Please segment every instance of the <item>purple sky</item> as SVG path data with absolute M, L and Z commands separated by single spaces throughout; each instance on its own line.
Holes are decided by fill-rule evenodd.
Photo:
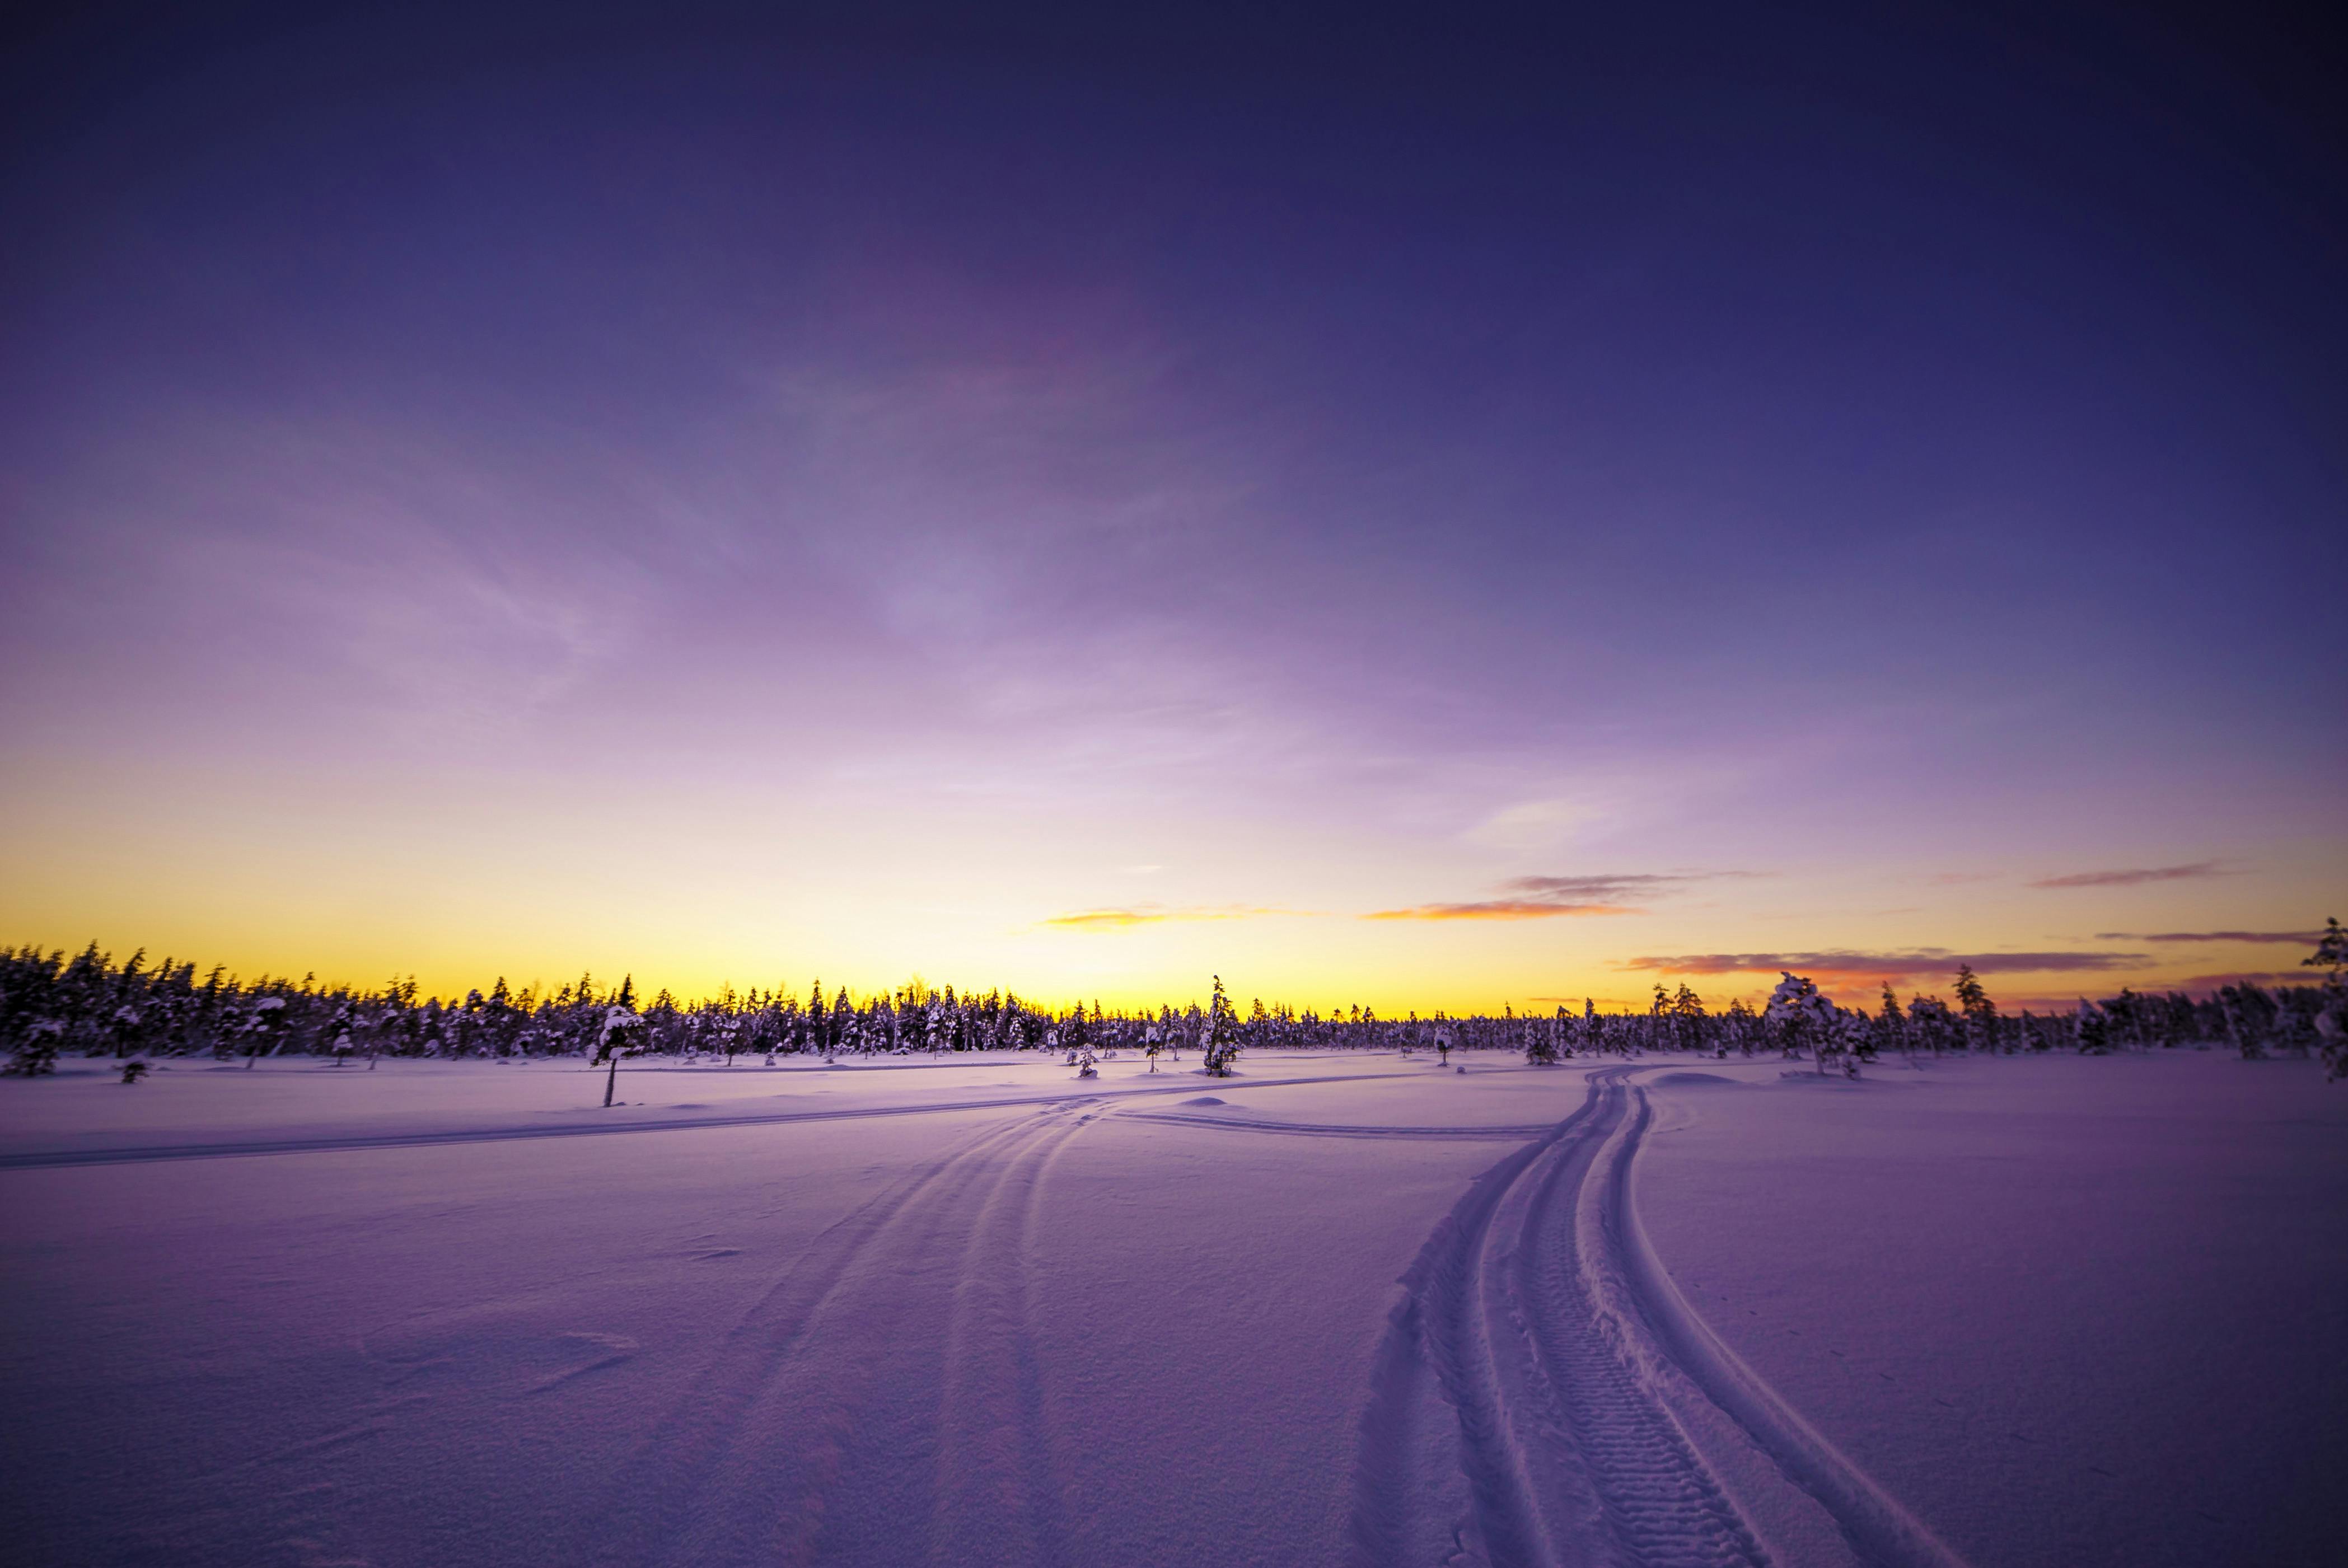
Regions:
M 1045 995 L 1187 993 L 1210 968 L 1297 1003 L 1634 995 L 1673 964 L 1729 991 L 1775 979 L 1719 960 L 1838 954 L 1869 975 L 1923 953 L 2046 956 L 2006 971 L 2018 995 L 2289 967 L 2297 949 L 2215 938 L 2320 925 L 2348 871 L 2340 812 L 2348 222 L 2330 44 L 2237 12 L 2228 32 L 2084 11 L 1667 9 L 1406 22 L 1361 9 L 962 22 L 909 8 L 547 18 L 480 7 L 324 24 L 256 9 L 233 25 L 96 12 L 11 54 L 0 358 L 0 934 L 370 978 L 396 967 L 448 983 L 630 967 L 680 983 L 1005 981 Z

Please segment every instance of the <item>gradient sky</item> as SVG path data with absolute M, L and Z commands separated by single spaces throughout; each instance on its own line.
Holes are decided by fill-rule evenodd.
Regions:
M 2081 8 L 1642 6 L 1567 13 L 1183 6 L 1178 17 L 966 16 L 888 5 L 749 11 L 246 10 L 88 12 L 11 48 L 0 193 L 0 937 L 444 987 L 623 972 L 682 988 L 929 980 L 1118 1002 L 1198 995 L 1217 970 L 1241 997 L 1460 1008 L 1641 997 L 1655 978 L 1754 995 L 1787 962 L 1862 995 L 1884 975 L 1931 991 L 1967 956 L 2013 1001 L 2291 969 L 2348 883 L 2348 707 L 2339 679 L 2348 557 L 2348 186 L 2332 44 L 2233 7 L 2224 28 Z

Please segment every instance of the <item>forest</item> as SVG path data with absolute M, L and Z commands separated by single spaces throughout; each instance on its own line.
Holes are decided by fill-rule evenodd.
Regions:
M 503 978 L 458 998 L 422 995 L 412 978 L 366 990 L 265 975 L 251 981 L 170 958 L 150 965 L 143 949 L 118 963 L 93 942 L 75 956 L 33 945 L 0 949 L 0 1042 L 10 1075 L 41 1076 L 64 1054 L 114 1057 L 197 1057 L 250 1064 L 267 1057 L 490 1058 L 652 1055 L 691 1059 L 1044 1051 L 1079 1059 L 1091 1053 L 1201 1051 L 1212 1071 L 1250 1048 L 1301 1047 L 1520 1053 L 1531 1064 L 1660 1051 L 1749 1057 L 1771 1052 L 1848 1075 L 1887 1055 L 2070 1051 L 2090 1054 L 2216 1046 L 2249 1058 L 2321 1054 L 2333 1078 L 2348 1077 L 2348 937 L 2335 918 L 2303 965 L 2316 972 L 2306 985 L 2227 985 L 2204 996 L 2127 990 L 2057 1013 L 2003 1012 L 1968 966 L 1958 972 L 1952 1000 L 1913 993 L 1904 1005 L 1887 983 L 1875 1009 L 1838 1005 L 1807 977 L 1785 974 L 1764 1007 L 1710 1008 L 1684 982 L 1670 992 L 1658 983 L 1644 1011 L 1601 1012 L 1590 1001 L 1577 1010 L 1385 1016 L 1359 1005 L 1323 1013 L 1255 1000 L 1242 1016 L 1217 977 L 1210 1002 L 1130 1011 L 1043 1005 L 1004 990 L 938 989 L 920 981 L 860 997 L 814 983 L 804 998 L 779 987 L 683 1000 L 664 989 L 645 998 L 629 978 L 603 986 L 588 975 L 551 991 L 513 990 Z

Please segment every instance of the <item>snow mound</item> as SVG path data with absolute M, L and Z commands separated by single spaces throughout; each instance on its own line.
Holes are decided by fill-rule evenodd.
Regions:
M 1664 1073 L 1653 1081 L 1655 1088 L 1671 1088 L 1739 1087 L 1738 1080 L 1718 1074 L 1691 1071 Z
M 1180 1102 L 1186 1106 L 1224 1106 L 1226 1102 L 1218 1098 L 1209 1096 L 1196 1098 Z

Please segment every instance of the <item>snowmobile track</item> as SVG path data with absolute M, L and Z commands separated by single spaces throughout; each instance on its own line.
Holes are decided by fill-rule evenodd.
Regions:
M 1640 1233 L 1632 1192 L 1631 1164 L 1652 1117 L 1645 1092 L 1622 1068 L 1593 1072 L 1584 1106 L 1477 1180 L 1421 1249 L 1376 1357 L 1357 1450 L 1351 1549 L 1364 1566 L 1476 1563 L 1496 1568 L 1808 1564 L 1833 1558 L 1887 1568 L 1962 1568 L 1958 1559 L 1820 1438 L 1720 1343 L 1679 1295 Z

